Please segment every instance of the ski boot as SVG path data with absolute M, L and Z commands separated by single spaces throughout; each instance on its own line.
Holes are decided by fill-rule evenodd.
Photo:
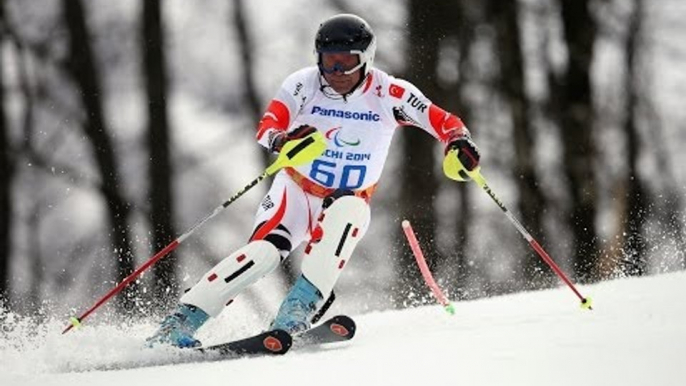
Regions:
M 166 317 L 161 323 L 157 331 L 145 341 L 148 347 L 152 347 L 159 344 L 166 344 L 181 348 L 189 348 L 201 346 L 201 342 L 193 337 L 196 331 L 209 319 L 209 315 L 199 308 L 189 305 L 181 303 L 176 311 Z
M 323 298 L 320 291 L 307 279 L 301 275 L 297 280 L 281 305 L 277 315 L 271 325 L 271 330 L 280 329 L 286 331 L 292 335 L 296 335 L 305 331 L 311 327 L 311 319 L 317 307 L 317 305 Z

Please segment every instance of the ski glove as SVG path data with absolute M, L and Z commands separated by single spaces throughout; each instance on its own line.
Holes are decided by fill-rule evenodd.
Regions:
M 455 149 L 458 151 L 457 156 L 460 162 L 466 170 L 471 171 L 475 169 L 478 166 L 480 158 L 480 151 L 476 145 L 468 134 L 463 134 L 451 140 L 446 148 L 446 153 L 450 150 Z
M 317 129 L 311 126 L 307 125 L 302 125 L 289 132 L 280 132 L 273 136 L 269 142 L 269 151 L 273 153 L 279 153 L 285 144 L 287 142 L 292 140 L 299 139 L 303 138 L 317 131 Z

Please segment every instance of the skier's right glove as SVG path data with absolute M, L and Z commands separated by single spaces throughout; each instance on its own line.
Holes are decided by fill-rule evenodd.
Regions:
M 317 131 L 317 129 L 311 126 L 307 125 L 302 125 L 289 132 L 281 132 L 277 134 L 272 137 L 269 143 L 269 151 L 273 153 L 279 153 L 285 144 L 287 142 L 292 140 L 299 139 L 303 138 Z

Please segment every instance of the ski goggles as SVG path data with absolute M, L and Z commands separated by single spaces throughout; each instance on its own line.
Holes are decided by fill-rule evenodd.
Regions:
M 327 74 L 332 74 L 336 72 L 339 72 L 346 75 L 352 74 L 359 70 L 365 63 L 364 61 L 360 60 L 362 52 L 357 50 L 352 50 L 344 52 L 320 53 L 319 58 L 319 67 L 321 71 Z

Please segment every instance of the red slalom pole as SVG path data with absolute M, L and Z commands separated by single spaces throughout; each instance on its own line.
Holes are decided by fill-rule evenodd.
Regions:
M 454 307 L 443 293 L 435 281 L 432 275 L 415 234 L 408 220 L 404 220 L 402 223 L 402 227 L 408 241 L 412 250 L 425 282 L 429 286 L 437 300 L 441 303 L 446 311 L 452 315 L 454 315 L 455 311 Z

